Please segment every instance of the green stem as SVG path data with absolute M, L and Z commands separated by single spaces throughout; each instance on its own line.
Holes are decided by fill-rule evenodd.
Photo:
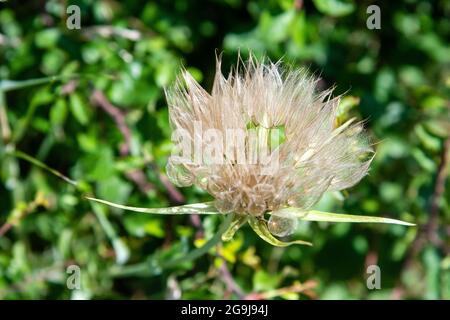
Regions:
M 206 244 L 199 248 L 192 251 L 185 256 L 171 260 L 161 264 L 161 268 L 170 268 L 177 265 L 181 263 L 185 263 L 189 261 L 192 261 L 207 253 L 207 252 L 221 241 L 221 237 L 224 232 L 228 229 L 231 223 L 233 218 L 233 214 L 227 214 L 225 219 L 220 226 L 218 230 L 215 234 Z
M 221 237 L 230 226 L 233 219 L 234 214 L 228 214 L 216 233 L 205 245 L 190 252 L 185 256 L 173 259 L 165 262 L 157 263 L 156 268 L 164 269 L 173 267 L 181 263 L 185 263 L 196 259 L 205 254 L 218 243 L 221 241 Z M 27 161 L 49 172 L 75 187 L 78 191 L 82 191 L 78 183 L 62 174 L 56 170 L 51 168 L 45 164 L 31 156 L 21 151 L 14 151 L 7 153 L 10 155 Z M 99 208 L 95 207 L 97 204 L 91 202 L 91 205 L 102 227 L 107 235 L 113 243 L 117 242 L 118 237 L 114 229 L 109 221 Z M 115 275 L 121 276 L 130 274 L 134 274 L 138 272 L 144 272 L 152 267 L 147 261 L 145 263 L 123 267 L 116 271 L 111 272 Z M 104 202 L 106 201 L 96 199 L 97 202 Z M 95 199 L 91 198 L 89 199 L 93 200 Z
M 112 276 L 120 277 L 131 276 L 139 274 L 141 275 L 143 274 L 148 275 L 155 271 L 154 269 L 166 269 L 174 267 L 183 263 L 189 262 L 194 260 L 200 257 L 208 252 L 212 248 L 217 245 L 221 241 L 221 237 L 229 227 L 233 219 L 234 214 L 227 214 L 225 219 L 219 227 L 219 228 L 215 234 L 206 244 L 201 247 L 194 250 L 181 257 L 176 258 L 166 261 L 160 262 L 156 262 L 151 259 L 146 262 L 127 266 L 119 268 L 114 268 L 110 271 Z
M 76 79 L 96 79 L 98 75 L 91 73 L 86 73 L 82 75 L 78 74 L 72 74 L 51 76 L 24 80 L 0 80 L 0 91 L 6 92 L 11 91 L 17 90 L 33 86 L 44 84 L 52 83 L 60 81 L 64 81 Z M 105 76 L 113 80 L 117 78 L 113 75 L 106 74 Z
M 58 171 L 54 169 L 51 168 L 42 162 L 25 153 L 21 151 L 17 151 L 13 150 L 15 151 L 7 152 L 7 154 L 21 159 L 29 162 L 34 165 L 43 169 L 60 178 L 66 182 L 74 186 L 78 189 L 78 183 L 75 181 L 67 177 Z
M 4 80 L 0 81 L 0 90 L 6 92 L 25 88 L 42 84 L 50 83 L 62 80 L 71 79 L 78 77 L 78 75 L 70 75 L 68 76 L 53 76 L 33 79 L 23 80 Z
M 109 239 L 113 246 L 115 250 L 116 254 L 116 260 L 119 264 L 125 262 L 128 258 L 128 254 L 126 251 L 128 250 L 123 242 L 119 237 L 112 224 L 107 217 L 98 204 L 91 202 L 90 201 L 90 205 L 93 211 L 103 230 Z M 44 163 L 33 157 L 21 151 L 12 150 L 6 152 L 7 155 L 24 160 L 34 165 L 43 169 L 60 178 L 67 183 L 75 187 L 77 191 L 83 194 L 88 190 L 93 190 L 90 186 L 78 183 L 78 182 L 69 178 L 63 174 L 56 170 L 48 166 Z
M 9 125 L 7 116 L 6 103 L 6 98 L 3 90 L 0 89 L 0 124 L 2 140 L 3 140 L 5 144 L 8 142 L 11 136 L 11 131 Z

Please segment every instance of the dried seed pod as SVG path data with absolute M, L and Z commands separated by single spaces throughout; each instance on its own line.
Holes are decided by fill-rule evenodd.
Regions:
M 298 225 L 298 221 L 296 217 L 292 216 L 286 214 L 280 215 L 273 211 L 268 222 L 268 228 L 271 233 L 276 236 L 280 237 L 284 237 L 294 233 Z
M 194 175 L 182 164 L 175 164 L 171 161 L 168 161 L 167 165 L 166 166 L 166 172 L 168 177 L 176 186 L 180 187 L 184 187 L 192 185 L 194 182 Z
M 249 60 L 239 66 L 225 78 L 221 71 L 221 62 L 218 58 L 212 93 L 205 91 L 186 70 L 178 78 L 174 85 L 166 90 L 171 125 L 174 130 L 180 130 L 180 150 L 194 150 L 194 158 L 186 160 L 185 167 L 177 170 L 169 167 L 172 171 L 168 176 L 178 185 L 189 185 L 193 183 L 213 196 L 222 211 L 231 211 L 254 216 L 262 216 L 266 210 L 276 210 L 289 205 L 305 210 L 315 204 L 324 192 L 340 190 L 354 185 L 367 174 L 371 159 L 363 156 L 372 153 L 361 124 L 350 120 L 336 128 L 336 119 L 339 97 L 331 98 L 332 90 L 317 92 L 318 79 L 310 75 L 303 69 L 283 69 L 281 63 L 258 61 L 252 55 Z M 272 222 L 275 234 L 287 234 L 295 223 L 289 218 L 274 218 Z M 187 174 L 184 169 L 190 171 L 191 175 Z

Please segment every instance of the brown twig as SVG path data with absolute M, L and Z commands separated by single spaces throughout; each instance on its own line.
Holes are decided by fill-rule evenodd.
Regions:
M 123 137 L 124 141 L 120 147 L 120 154 L 123 156 L 130 154 L 131 146 L 131 132 L 126 123 L 125 117 L 125 113 L 117 107 L 110 103 L 102 91 L 95 89 L 91 96 L 92 103 L 98 106 L 112 118 L 116 124 Z M 156 189 L 154 185 L 150 182 L 148 180 L 145 174 L 142 170 L 136 169 L 137 170 L 130 171 L 125 174 L 127 178 L 136 184 L 143 193 L 147 193 L 148 191 Z M 160 173 L 158 174 L 159 179 L 164 186 L 171 204 L 180 204 L 185 202 L 183 195 L 178 190 L 167 178 L 164 174 Z M 151 163 L 151 165 L 157 172 L 161 171 L 157 167 L 155 163 Z
M 198 239 L 203 238 L 204 234 L 204 232 L 200 217 L 198 214 L 191 214 L 189 216 L 191 224 L 195 227 L 197 231 L 196 230 L 195 238 Z
M 34 200 L 24 206 L 16 207 L 11 214 L 11 216 L 0 228 L 0 237 L 4 236 L 11 228 L 18 224 L 20 220 L 37 209 L 40 206 L 47 208 L 50 206 L 49 202 L 42 193 L 38 192 L 36 195 Z
M 123 144 L 120 147 L 120 152 L 122 156 L 128 155 L 130 151 L 131 141 L 131 133 L 127 125 L 125 119 L 125 114 L 118 108 L 114 106 L 109 102 L 104 94 L 99 90 L 95 89 L 91 96 L 93 102 L 98 106 L 110 116 L 111 116 L 123 136 L 124 140 Z
M 126 123 L 125 118 L 125 114 L 118 108 L 111 104 L 103 93 L 99 90 L 95 89 L 91 96 L 91 101 L 99 107 L 109 115 L 113 120 L 121 133 L 123 137 L 124 141 L 120 146 L 120 153 L 123 157 L 130 153 L 131 143 L 131 132 Z M 148 181 L 144 173 L 140 170 L 134 170 L 125 173 L 125 176 L 137 186 L 141 192 L 146 193 L 150 191 L 155 189 L 154 185 Z
M 63 85 L 61 90 L 61 94 L 64 95 L 69 95 L 73 92 L 75 91 L 78 86 L 78 81 L 76 80 L 70 80 L 70 81 Z
M 185 202 L 184 196 L 181 193 L 170 181 L 165 174 L 161 173 L 159 168 L 155 162 L 150 162 L 150 166 L 155 172 L 159 172 L 158 177 L 159 180 L 165 188 L 166 191 L 169 197 L 169 199 L 172 205 L 176 205 L 181 204 Z
M 125 175 L 130 181 L 134 182 L 141 192 L 145 194 L 151 190 L 155 189 L 154 185 L 150 182 L 148 180 L 143 171 L 137 169 L 135 170 L 129 171 L 125 173 Z
M 365 258 L 365 265 L 366 271 L 368 267 L 372 265 L 377 265 L 378 261 L 378 252 L 374 250 L 369 250 Z
M 438 245 L 440 245 L 440 240 L 437 233 L 439 216 L 439 202 L 443 195 L 445 190 L 445 184 L 447 173 L 446 171 L 449 164 L 450 158 L 450 135 L 444 142 L 443 149 L 441 155 L 440 164 L 438 168 L 438 172 L 435 184 L 434 191 L 431 201 L 430 210 L 430 217 L 428 222 L 425 228 L 426 235 L 429 240 Z
M 9 222 L 7 222 L 3 224 L 0 228 L 0 237 L 4 236 L 13 226 L 13 224 Z
M 303 0 L 295 0 L 294 3 L 294 7 L 297 11 L 301 11 L 303 7 Z
M 402 270 L 410 268 L 413 263 L 415 258 L 428 241 L 429 242 L 441 248 L 445 254 L 449 254 L 450 248 L 442 242 L 438 235 L 439 221 L 439 203 L 445 191 L 445 183 L 447 175 L 447 169 L 450 163 L 450 135 L 444 142 L 443 149 L 441 153 L 440 161 L 438 169 L 433 193 L 430 201 L 429 218 L 426 224 L 419 228 L 417 235 L 412 244 L 403 265 Z M 399 299 L 403 296 L 405 289 L 401 283 L 394 288 L 392 295 L 392 298 Z
M 406 259 L 405 267 L 409 267 L 413 259 L 428 241 L 438 246 L 442 246 L 442 242 L 438 235 L 439 205 L 440 198 L 441 199 L 445 189 L 445 182 L 447 173 L 446 170 L 449 164 L 450 142 L 450 136 L 444 142 L 443 149 L 441 153 L 441 157 L 439 166 L 437 170 L 437 175 L 433 193 L 431 197 L 430 203 L 429 218 L 426 224 L 420 228 L 418 234 L 411 247 L 411 250 L 407 260 Z
M 245 295 L 246 296 L 238 284 L 237 284 L 232 275 L 224 258 L 222 256 L 221 258 L 222 262 L 219 271 L 222 280 L 225 284 L 229 292 L 236 294 L 236 295 L 240 300 L 245 299 Z

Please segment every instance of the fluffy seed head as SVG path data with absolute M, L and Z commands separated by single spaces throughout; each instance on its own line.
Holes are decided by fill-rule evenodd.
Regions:
M 362 124 L 349 121 L 339 126 L 336 120 L 339 97 L 331 98 L 332 89 L 321 92 L 316 91 L 318 79 L 310 75 L 303 69 L 294 70 L 282 67 L 280 62 L 276 63 L 258 61 L 251 57 L 246 63 L 239 62 L 236 68 L 226 78 L 222 75 L 220 58 L 218 58 L 213 88 L 210 94 L 201 87 L 187 71 L 183 71 L 173 86 L 166 90 L 171 125 L 175 132 L 184 132 L 183 146 L 188 145 L 188 155 L 202 153 L 200 161 L 193 161 L 191 157 L 171 156 L 167 166 L 167 173 L 172 182 L 179 186 L 197 185 L 213 196 L 218 210 L 225 213 L 230 212 L 260 216 L 269 210 L 273 211 L 286 206 L 308 209 L 318 201 L 324 192 L 344 189 L 353 186 L 367 174 L 373 152 L 363 131 Z

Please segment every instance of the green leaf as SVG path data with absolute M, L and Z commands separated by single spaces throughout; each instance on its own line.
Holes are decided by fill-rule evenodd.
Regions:
M 286 208 L 277 211 L 280 212 L 285 212 L 289 214 L 293 214 L 302 220 L 309 221 L 341 222 L 362 223 L 379 223 L 396 224 L 410 226 L 415 226 L 415 224 L 399 220 L 387 218 L 370 216 L 355 215 L 332 213 L 313 210 L 306 212 L 298 208 Z
M 335 17 L 339 17 L 347 15 L 353 12 L 355 8 L 354 4 L 353 3 L 340 0 L 313 0 L 314 3 L 318 11 L 319 11 L 324 14 Z
M 429 155 L 419 148 L 414 148 L 412 151 L 412 156 L 423 169 L 430 173 L 434 173 L 437 169 L 437 165 L 436 164 L 429 156 Z
M 264 270 L 259 270 L 253 274 L 253 290 L 256 292 L 263 292 L 272 290 L 276 289 L 279 284 L 280 280 L 282 280 L 282 275 L 280 274 L 275 274 L 269 273 Z
M 67 104 L 65 99 L 58 99 L 51 109 L 50 112 L 50 121 L 52 125 L 57 126 L 61 126 L 65 121 L 67 117 Z
M 415 126 L 414 131 L 417 136 L 426 149 L 427 149 L 433 152 L 439 152 L 441 147 L 441 144 L 440 139 L 432 135 L 426 130 L 424 125 L 423 124 L 419 124 Z
M 339 103 L 339 107 L 337 111 L 337 120 L 339 124 L 344 123 L 347 119 L 350 113 L 350 111 L 360 104 L 360 98 L 355 96 L 346 96 L 341 99 Z
M 425 299 L 439 299 L 440 277 L 440 259 L 439 254 L 435 248 L 428 246 L 424 251 L 423 258 L 423 262 L 426 268 L 426 278 L 425 280 L 426 284 Z
M 312 243 L 300 240 L 297 240 L 288 242 L 284 242 L 276 238 L 272 235 L 268 229 L 267 223 L 264 220 L 253 217 L 249 218 L 249 223 L 251 227 L 262 239 L 271 244 L 275 246 L 281 247 L 285 247 L 294 244 L 298 244 L 312 246 Z
M 212 202 L 199 203 L 179 206 L 162 208 L 148 208 L 127 206 L 118 204 L 104 200 L 91 197 L 86 197 L 86 199 L 104 204 L 113 207 L 120 209 L 137 212 L 143 213 L 158 214 L 220 214 L 215 207 Z
M 236 214 L 237 215 L 234 215 L 233 219 L 228 229 L 223 233 L 222 237 L 222 241 L 230 241 L 233 237 L 237 230 L 244 224 L 248 221 L 248 216 L 244 215 L 240 215 Z
M 61 31 L 56 28 L 48 28 L 50 29 L 45 29 L 36 33 L 35 38 L 35 42 L 37 47 L 40 48 L 46 48 L 46 49 L 54 47 L 57 45 L 57 42 L 60 37 L 61 33 L 59 32 Z
M 73 93 L 70 97 L 70 104 L 71 110 L 76 119 L 80 124 L 85 125 L 87 124 L 89 119 L 88 114 L 87 107 L 84 102 L 80 95 Z

